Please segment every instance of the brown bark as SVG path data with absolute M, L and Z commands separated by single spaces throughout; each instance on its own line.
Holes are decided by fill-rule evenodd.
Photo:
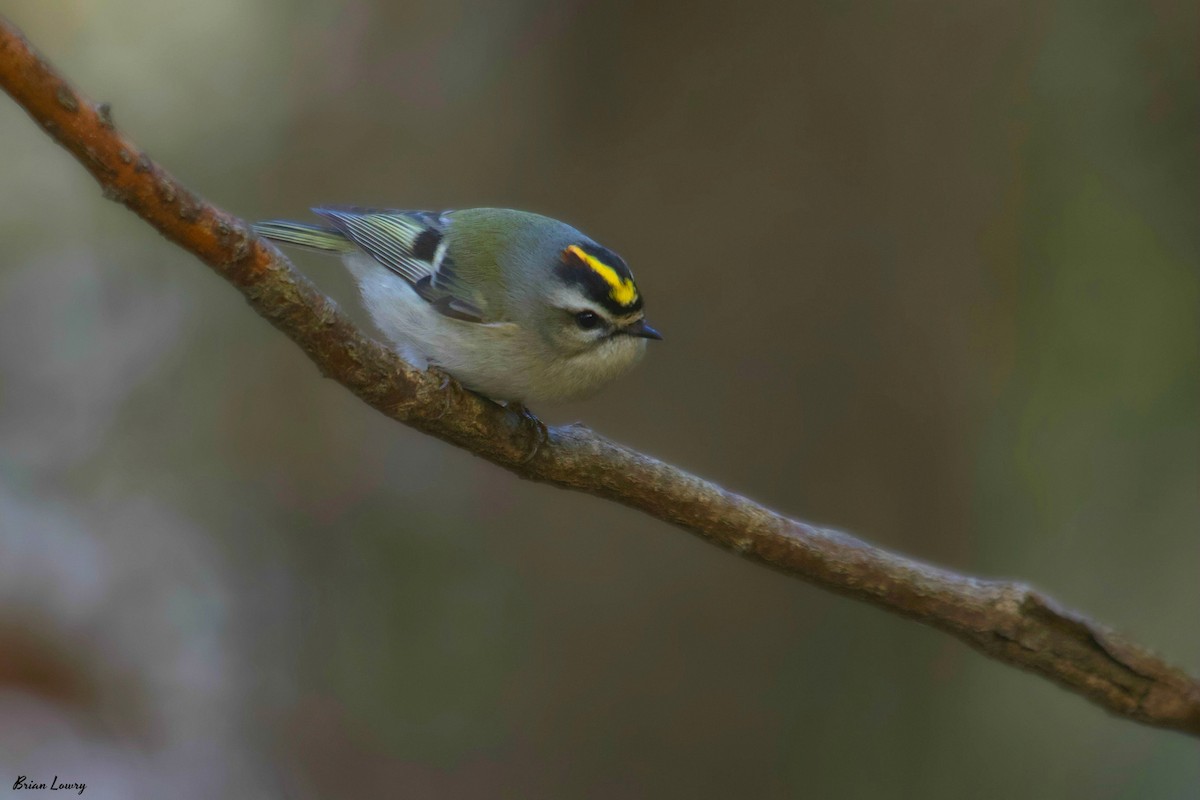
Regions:
M 122 203 L 173 242 L 198 257 L 242 292 L 254 309 L 299 345 L 322 372 L 389 417 L 458 446 L 523 477 L 613 500 L 690 531 L 726 549 L 811 582 L 947 631 L 995 659 L 1045 676 L 1114 713 L 1148 724 L 1200 735 L 1200 683 L 1186 673 L 1024 585 L 966 577 L 878 549 L 848 535 L 789 519 L 719 486 L 610 441 L 581 426 L 553 428 L 469 393 L 444 376 L 418 371 L 363 333 L 275 250 L 252 236 L 245 223 L 189 191 L 114 128 L 109 109 L 78 94 L 28 43 L 14 27 L 0 17 L 0 84 L 52 138 L 73 154 L 98 181 L 106 197 Z

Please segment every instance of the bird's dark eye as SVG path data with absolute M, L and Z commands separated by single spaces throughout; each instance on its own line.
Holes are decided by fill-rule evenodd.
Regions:
M 579 328 L 586 330 L 590 330 L 599 326 L 602 321 L 599 315 L 591 311 L 582 311 L 575 314 L 574 318 Z

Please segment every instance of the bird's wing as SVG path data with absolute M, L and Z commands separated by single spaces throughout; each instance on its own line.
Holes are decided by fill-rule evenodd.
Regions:
M 454 260 L 448 252 L 446 235 L 449 222 L 445 214 L 425 211 L 378 210 L 322 207 L 312 209 L 315 213 L 327 220 L 335 229 L 385 267 L 410 283 L 420 296 L 439 312 L 451 318 L 472 322 L 490 322 L 484 298 L 456 278 Z

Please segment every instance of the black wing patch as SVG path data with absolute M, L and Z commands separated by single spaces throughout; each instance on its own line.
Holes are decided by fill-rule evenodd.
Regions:
M 443 214 L 426 211 L 375 210 L 346 208 L 317 208 L 313 211 L 329 221 L 335 229 L 385 267 L 409 282 L 421 297 L 442 314 L 461 321 L 486 322 L 486 313 L 470 292 L 463 289 L 455 280 L 453 260 L 447 252 L 446 232 L 449 222 Z

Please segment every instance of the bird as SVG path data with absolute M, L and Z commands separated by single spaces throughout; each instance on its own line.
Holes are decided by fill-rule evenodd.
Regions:
M 355 280 L 368 316 L 401 357 L 419 369 L 439 368 L 469 389 L 501 403 L 564 402 L 588 397 L 641 361 L 649 340 L 662 340 L 662 335 L 645 321 L 642 296 L 628 266 L 620 256 L 564 222 L 535 213 L 497 208 L 430 211 L 337 207 L 312 208 L 323 224 L 271 219 L 253 224 L 255 233 L 274 242 L 339 256 Z

